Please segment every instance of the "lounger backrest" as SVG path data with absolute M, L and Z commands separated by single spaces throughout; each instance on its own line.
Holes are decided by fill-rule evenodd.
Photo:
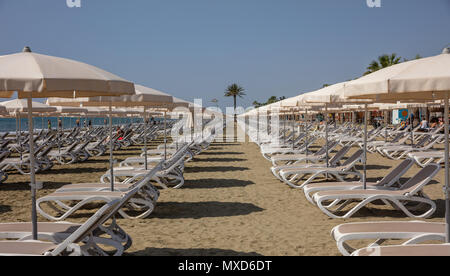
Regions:
M 85 149 L 91 141 L 93 139 L 91 138 L 90 138 L 83 143 L 78 146 L 75 151 L 78 152 L 79 152 Z
M 66 152 L 70 152 L 77 146 L 79 142 L 77 141 L 74 142 L 69 146 L 65 149 L 63 150 Z
M 362 159 L 364 152 L 362 149 L 359 149 L 342 164 L 342 167 L 346 167 L 354 165 L 356 162 Z
M 397 143 L 401 144 L 405 143 L 409 138 L 410 140 L 410 135 L 405 135 L 404 133 L 404 136 L 395 143 Z
M 326 143 L 320 150 L 313 154 L 315 156 L 320 156 L 326 154 L 327 148 Z M 330 151 L 336 147 L 338 143 L 337 141 L 332 141 L 334 142 L 328 143 L 328 151 Z
M 333 166 L 337 165 L 339 161 L 343 160 L 342 159 L 347 153 L 350 150 L 351 146 L 344 146 L 329 160 L 329 164 Z
M 401 138 L 405 136 L 405 134 L 403 133 L 398 133 L 394 138 L 392 141 L 394 143 L 398 142 Z
M 47 146 L 44 150 L 37 155 L 38 158 L 41 158 L 47 155 L 53 148 L 52 146 Z
M 434 176 L 438 173 L 441 168 L 442 167 L 438 164 L 429 164 L 422 169 L 415 175 L 411 178 L 404 184 L 401 186 L 401 190 L 406 194 L 413 195 L 417 193 L 421 190 L 422 190 L 424 186 L 428 184 Z
M 438 135 L 439 136 L 434 136 L 429 142 L 426 146 L 424 146 L 425 149 L 429 149 L 435 145 L 433 144 L 435 144 L 441 140 L 442 138 L 442 137 Z
M 415 161 L 410 158 L 408 158 L 403 161 L 389 173 L 378 183 L 378 186 L 391 186 L 396 182 L 411 168 Z
M 106 204 L 101 208 L 91 217 L 73 233 L 68 237 L 53 250 L 50 254 L 56 256 L 61 254 L 72 244 L 81 242 L 85 238 L 89 235 L 103 223 L 113 216 L 115 211 L 121 202 L 120 200 L 115 200 Z
M 425 143 L 429 141 L 431 137 L 427 135 L 423 136 L 425 137 L 420 138 L 418 142 L 413 146 L 417 147 L 421 147 L 425 145 Z
M 164 164 L 164 169 L 169 169 L 175 166 L 178 166 L 179 164 L 179 160 L 184 161 L 184 155 L 185 155 L 187 150 L 191 144 L 187 144 L 181 148 L 167 160 L 166 161 Z
M 5 159 L 10 155 L 10 152 L 8 151 L 4 151 L 6 152 L 1 152 L 0 155 L 0 162 L 1 162 Z

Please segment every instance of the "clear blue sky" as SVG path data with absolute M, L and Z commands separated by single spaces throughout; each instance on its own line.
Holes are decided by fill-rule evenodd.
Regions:
M 450 0 L 382 0 L 382 8 L 368 8 L 365 0 L 135 0 L 81 0 L 82 8 L 68 8 L 65 0 L 0 0 L 0 55 L 18 52 L 27 44 L 35 52 L 79 60 L 97 66 L 134 82 L 157 89 L 188 100 L 203 98 L 205 102 L 217 97 L 221 106 L 232 106 L 232 99 L 222 97 L 227 85 L 236 82 L 246 89 L 247 96 L 237 102 L 243 105 L 249 105 L 255 100 L 264 101 L 272 95 L 289 97 L 319 88 L 325 83 L 332 83 L 353 79 L 361 75 L 372 60 L 384 53 L 396 53 L 403 58 L 412 58 L 417 54 L 428 56 L 438 54 L 445 46 L 450 44 Z

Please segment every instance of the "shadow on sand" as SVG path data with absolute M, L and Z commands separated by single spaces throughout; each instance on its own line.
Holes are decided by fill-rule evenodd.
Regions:
M 214 166 L 212 167 L 189 167 L 185 168 L 185 172 L 188 173 L 210 172 L 225 172 L 238 171 L 242 171 L 249 170 L 249 168 L 243 167 L 223 166 Z
M 247 161 L 247 159 L 237 158 L 195 158 L 195 161 L 202 162 L 234 162 Z
M 12 208 L 10 206 L 4 205 L 0 205 L 0 213 L 4 213 L 12 211 Z
M 67 168 L 60 167 L 62 168 L 52 168 L 51 170 L 38 173 L 41 175 L 45 175 L 64 174 L 81 174 L 86 173 L 88 174 L 93 173 L 97 173 L 106 172 L 106 167 L 104 168 L 88 168 L 90 167 L 84 168 L 79 168 L 81 167 L 75 168 Z
M 385 170 L 393 168 L 390 166 L 377 165 L 373 165 L 367 164 L 366 167 L 367 170 Z M 355 166 L 356 170 L 362 171 L 363 169 L 363 165 L 357 165 Z
M 232 250 L 220 249 L 215 248 L 205 249 L 197 249 L 193 248 L 189 249 L 160 248 L 146 248 L 146 249 L 134 252 L 125 253 L 124 255 L 135 256 L 263 256 L 255 252 L 240 252 Z
M 201 155 L 242 155 L 245 153 L 241 152 L 228 152 L 208 151 L 206 152 L 202 152 Z
M 233 179 L 199 179 L 195 180 L 186 180 L 185 184 L 182 189 L 202 189 L 223 188 L 244 187 L 249 185 L 253 185 L 256 184 L 252 181 L 249 181 Z
M 155 218 L 164 219 L 182 219 L 191 218 L 195 219 L 217 217 L 226 217 L 247 215 L 256 212 L 262 212 L 264 209 L 249 203 L 229 202 L 159 202 L 155 211 L 150 215 L 149 219 Z
M 0 191 L 29 191 L 30 189 L 30 182 L 16 182 L 14 183 L 5 183 L 0 187 Z M 52 182 L 44 182 L 43 185 L 43 189 L 41 190 L 48 190 L 57 189 L 63 186 L 72 183 L 66 183 L 60 182 L 62 183 Z

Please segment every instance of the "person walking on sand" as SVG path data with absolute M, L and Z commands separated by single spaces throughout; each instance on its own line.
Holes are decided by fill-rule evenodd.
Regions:
M 48 130 L 52 130 L 52 122 L 49 121 L 51 120 L 47 120 L 47 128 Z

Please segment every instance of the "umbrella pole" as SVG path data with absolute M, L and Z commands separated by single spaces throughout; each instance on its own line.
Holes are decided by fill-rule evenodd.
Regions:
M 367 129 L 368 111 L 368 107 L 366 103 L 365 106 L 365 112 L 364 119 L 365 123 L 364 130 L 364 153 L 363 172 L 363 185 L 365 191 L 367 188 L 367 180 L 366 182 L 367 176 L 367 135 Z
M 306 108 L 306 111 L 304 123 L 305 138 L 306 152 L 306 157 L 307 157 L 306 161 L 307 165 L 309 163 L 308 160 L 309 141 L 308 136 L 308 111 Z
M 18 145 L 20 145 L 19 141 L 18 128 L 18 116 L 19 118 L 17 111 L 16 114 L 16 141 Z
M 111 191 L 114 191 L 114 177 L 113 158 L 113 149 L 114 145 L 113 140 L 112 119 L 112 103 L 110 100 L 109 107 L 109 119 L 110 137 L 110 165 Z
M 388 112 L 390 111 L 386 111 L 384 112 L 385 118 L 385 143 L 387 143 L 388 137 Z
M 164 111 L 164 160 L 168 159 L 167 158 L 167 142 L 166 125 L 166 111 Z
M 413 126 L 412 113 L 412 109 L 408 109 L 408 112 L 410 116 L 409 117 L 410 124 L 411 138 L 411 146 L 414 147 L 414 137 L 413 128 L 414 130 Z
M 257 132 L 257 142 L 259 145 L 259 111 L 257 111 L 256 119 L 257 129 L 256 128 Z M 278 134 L 277 135 L 278 137 Z
M 147 150 L 147 143 L 148 125 L 146 112 L 146 108 L 144 106 L 144 158 L 145 170 L 148 170 Z
M 29 156 L 30 160 L 30 178 L 31 182 L 30 184 L 31 188 L 32 206 L 32 236 L 34 240 L 38 240 L 37 223 L 36 200 L 36 189 L 35 170 L 35 166 L 34 145 L 32 113 L 32 100 L 31 95 L 28 98 L 28 105 L 27 103 L 28 111 L 28 123 L 30 138 L 29 140 L 30 152 Z
M 16 130 L 17 128 L 16 134 L 17 142 L 20 154 L 20 160 L 22 160 L 22 151 L 20 150 L 21 148 L 21 142 L 20 121 L 20 112 L 17 112 L 16 115 Z
M 326 163 L 327 169 L 329 166 L 329 159 L 328 136 L 328 107 L 326 103 L 325 108 L 325 117 L 326 115 L 325 122 L 325 131 L 326 155 Z M 328 173 L 327 175 L 327 180 L 328 178 Z
M 449 96 L 447 91 L 445 94 L 445 108 L 444 112 L 445 128 L 444 133 L 445 131 L 445 201 L 446 211 L 445 215 L 446 225 L 446 243 L 450 243 L 450 212 L 449 183 L 449 129 Z
M 59 120 L 60 122 L 60 118 L 58 115 L 57 120 L 58 136 L 57 135 L 58 139 L 57 137 L 58 149 L 58 153 L 60 153 L 61 149 L 61 143 L 60 141 L 61 135 L 62 119 L 61 121 L 61 125 L 60 127 Z
M 295 134 L 294 136 L 295 132 L 295 127 L 294 110 L 292 110 L 292 147 L 293 151 L 295 147 L 294 141 L 295 143 Z

